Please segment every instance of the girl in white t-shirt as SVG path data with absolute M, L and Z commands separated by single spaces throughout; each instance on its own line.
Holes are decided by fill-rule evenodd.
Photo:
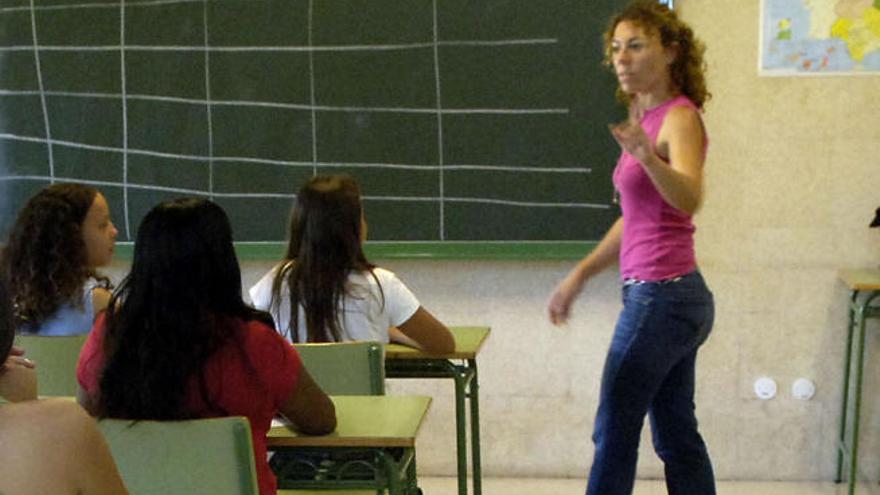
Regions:
M 357 340 L 370 340 L 401 343 L 433 353 L 448 353 L 454 351 L 454 341 L 448 329 L 423 307 L 408 288 L 390 271 L 377 267 L 366 260 L 362 247 L 367 232 L 358 185 L 350 176 L 315 176 L 298 192 L 290 223 L 290 240 L 285 258 L 249 290 L 255 308 L 269 311 L 275 320 L 278 331 L 294 342 L 327 342 Z

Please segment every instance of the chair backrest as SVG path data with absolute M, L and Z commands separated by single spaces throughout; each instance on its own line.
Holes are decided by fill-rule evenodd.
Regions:
M 338 343 L 322 343 L 294 344 L 306 368 L 325 393 L 333 395 L 384 395 L 385 385 L 384 353 L 382 345 L 377 342 L 342 342 Z
M 38 394 L 42 396 L 75 396 L 78 388 L 76 377 L 76 366 L 81 349 L 87 338 L 87 333 L 82 335 L 60 336 L 18 335 L 15 339 L 15 344 L 24 348 L 26 352 L 26 357 L 32 360 L 37 364 L 36 368 L 38 383 Z
M 259 494 L 250 426 L 245 417 L 225 417 L 180 421 L 164 421 L 104 419 L 97 424 L 105 436 L 121 475 L 130 493 L 134 495 L 198 494 L 211 495 L 255 495 Z

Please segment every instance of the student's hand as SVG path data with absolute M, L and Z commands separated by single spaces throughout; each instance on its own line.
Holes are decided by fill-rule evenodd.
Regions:
M 635 157 L 640 163 L 645 163 L 655 154 L 653 143 L 642 127 L 640 123 L 643 113 L 635 96 L 630 104 L 628 119 L 622 123 L 608 125 L 612 135 L 624 151 Z
M 18 359 L 21 358 L 17 356 L 8 358 L 0 371 L 0 396 L 11 402 L 19 402 L 29 400 L 37 399 L 37 378 L 33 366 L 21 364 Z
M 25 351 L 23 348 L 16 346 L 12 346 L 9 357 L 7 363 L 11 360 L 16 364 L 29 368 L 35 368 L 36 364 L 28 358 L 24 357 Z M 2 369 L 5 369 L 7 364 L 5 362 Z
M 399 328 L 395 327 L 389 327 L 389 339 L 391 343 L 401 344 L 402 345 L 420 350 L 424 350 L 418 342 L 404 334 Z
M 566 278 L 562 280 L 551 295 L 547 305 L 548 318 L 553 325 L 560 325 L 566 323 L 570 316 L 571 312 L 571 307 L 575 298 L 577 297 L 583 288 L 584 280 L 575 273 L 570 273 Z

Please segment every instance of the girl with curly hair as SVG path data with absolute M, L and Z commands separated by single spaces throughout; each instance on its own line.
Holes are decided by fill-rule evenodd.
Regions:
M 580 262 L 557 287 L 548 304 L 548 316 L 555 325 L 567 321 L 573 302 L 589 279 L 619 259 L 622 282 L 623 305 L 605 363 L 593 436 L 595 454 L 587 488 L 587 495 L 625 495 L 632 494 L 641 429 L 646 415 L 650 418 L 655 450 L 664 463 L 669 494 L 715 495 L 713 469 L 694 414 L 695 363 L 698 349 L 708 337 L 714 318 L 714 300 L 698 269 L 694 251 L 692 218 L 703 200 L 703 171 L 708 139 L 701 117 L 702 106 L 709 97 L 704 80 L 703 46 L 674 12 L 654 1 L 638 1 L 613 18 L 605 37 L 607 63 L 615 72 L 619 81 L 618 96 L 629 108 L 629 120 L 610 129 L 622 152 L 612 179 L 619 195 L 622 214 L 595 249 Z
M 104 196 L 93 187 L 79 184 L 57 184 L 45 188 L 32 197 L 21 210 L 12 228 L 0 264 L 11 292 L 14 325 L 23 333 L 46 335 L 68 335 L 88 333 L 96 315 L 106 308 L 110 297 L 110 280 L 97 274 L 96 268 L 109 264 L 112 259 L 117 231 L 111 220 L 108 204 Z
M 110 209 L 104 196 L 95 188 L 80 184 L 55 184 L 44 189 L 31 198 L 19 213 L 11 232 L 0 265 L 11 291 L 14 323 L 20 332 L 43 335 L 71 335 L 88 333 L 97 314 L 105 309 L 110 298 L 110 281 L 94 270 L 111 262 L 118 232 L 110 219 Z

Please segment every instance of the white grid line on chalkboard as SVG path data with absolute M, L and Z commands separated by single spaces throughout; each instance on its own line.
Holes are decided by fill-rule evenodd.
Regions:
M 316 93 L 314 72 L 315 74 L 314 52 L 310 50 L 308 55 L 309 69 L 309 80 L 311 115 L 312 154 L 313 168 L 313 176 L 317 176 L 317 163 L 318 159 L 317 150 L 317 128 Z M 312 46 L 313 26 L 313 0 L 309 0 L 308 4 L 307 19 L 307 42 L 310 48 Z
M 424 196 L 374 196 L 366 195 L 361 198 L 366 201 L 411 202 L 438 202 L 444 200 L 449 202 L 466 203 L 491 204 L 510 206 L 561 208 L 608 209 L 611 205 L 588 203 L 559 203 L 518 201 L 483 198 Z M 145 190 L 167 192 L 200 196 L 209 196 L 208 192 L 199 189 L 179 188 L 148 184 L 129 183 L 127 187 L 138 190 Z M 229 198 L 254 198 L 258 199 L 271 198 L 294 199 L 296 194 L 272 193 L 230 193 L 214 192 L 213 196 Z M 76 178 L 56 177 L 56 182 L 80 183 L 104 187 L 117 187 L 122 184 L 115 182 Z M 29 175 L 25 176 L 0 176 L 0 182 L 27 181 L 40 181 L 49 180 L 48 176 Z
M 349 45 L 277 46 L 210 46 L 166 45 L 125 45 L 124 49 L 131 51 L 163 51 L 186 52 L 208 51 L 213 52 L 332 52 L 359 51 L 385 51 L 423 49 L 433 48 L 436 44 L 432 42 L 419 42 L 421 43 Z M 533 39 L 483 40 L 457 40 L 437 41 L 436 46 L 499 46 L 522 45 L 555 44 L 558 40 L 554 38 L 537 38 Z M 68 45 L 41 45 L 37 48 L 42 51 L 116 51 L 123 47 L 113 45 L 86 45 L 82 46 Z M 32 46 L 13 45 L 0 47 L 0 52 L 31 50 Z
M 119 5 L 115 3 L 85 3 L 81 4 L 59 5 L 47 5 L 35 7 L 35 10 L 43 11 L 60 10 L 86 9 L 91 8 L 117 8 Z M 144 0 L 129 2 L 129 6 L 137 7 L 176 4 L 195 3 L 203 0 Z M 9 13 L 28 10 L 28 7 L 6 7 L 0 9 L 0 14 Z
M 283 160 L 254 157 L 228 156 L 216 156 L 212 157 L 215 162 L 235 162 L 298 167 L 318 166 L 325 168 L 377 168 L 400 169 L 431 171 L 440 169 L 439 165 L 429 165 L 386 163 L 356 162 L 324 162 Z M 7 133 L 0 133 L 0 139 L 6 139 L 18 141 L 42 143 L 101 152 L 124 153 L 162 158 L 195 161 L 208 161 L 208 156 L 180 154 L 150 150 L 95 145 L 55 139 L 49 140 L 39 137 L 23 136 Z M 506 165 L 492 165 L 446 164 L 443 168 L 447 170 L 478 170 L 521 173 L 592 173 L 592 169 L 588 167 L 533 167 Z
M 212 196 L 236 198 L 281 198 L 286 199 L 296 197 L 292 194 L 274 193 L 220 193 L 216 192 L 210 193 L 201 189 L 195 189 L 146 184 L 129 183 L 125 186 L 131 189 L 156 191 L 201 196 Z M 59 177 L 55 177 L 56 182 L 75 183 L 80 183 L 94 186 L 109 187 L 120 187 L 122 184 L 118 182 L 77 178 Z M 27 175 L 25 176 L 4 176 L 0 177 L 0 182 L 25 181 L 41 181 L 49 179 L 45 176 L 33 175 Z
M 38 83 L 38 87 L 43 117 L 45 132 L 47 140 L 51 140 L 52 135 L 44 89 L 44 84 L 42 75 L 41 62 L 39 52 L 36 47 L 39 45 L 37 32 L 35 8 L 35 0 L 30 0 L 30 17 L 32 30 L 34 59 Z M 49 171 L 50 177 L 54 177 L 54 156 L 51 144 L 47 144 Z
M 206 109 L 209 164 L 209 191 L 211 194 L 210 198 L 213 198 L 214 184 L 214 162 L 213 158 L 214 150 L 213 132 L 212 109 L 210 78 L 210 52 L 206 50 L 204 54 L 205 76 L 205 93 L 206 99 L 205 103 Z M 207 49 L 209 40 L 208 15 L 208 0 L 203 0 L 203 26 L 204 44 Z
M 537 167 L 515 166 L 479 165 L 471 165 L 463 164 L 455 165 L 445 164 L 443 170 L 480 170 L 502 172 L 526 172 L 549 173 L 592 173 L 592 169 L 587 167 Z
M 439 238 L 441 241 L 445 240 L 445 211 L 443 198 L 445 197 L 445 187 L 443 166 L 445 165 L 444 158 L 443 123 L 441 82 L 440 69 L 438 39 L 437 0 L 433 0 L 432 5 L 433 10 L 432 25 L 433 63 L 435 83 L 437 134 L 438 164 L 440 168 L 438 176 L 440 201 L 438 209 L 439 219 Z
M 587 203 L 562 203 L 540 202 L 533 202 L 506 200 L 501 200 L 486 198 L 450 197 L 445 197 L 444 200 L 448 202 L 476 203 L 493 204 L 512 206 L 537 207 L 579 208 L 604 209 L 610 208 L 610 205 L 605 204 Z
M 126 82 L 125 44 L 125 1 L 121 0 L 119 5 L 120 11 L 120 63 L 121 85 L 120 87 L 122 95 L 121 101 L 122 113 L 123 139 L 123 151 L 122 155 L 123 165 L 123 194 L 124 224 L 126 235 L 126 239 L 131 239 L 131 228 L 128 193 L 128 119 L 126 91 L 127 93 Z
M 211 100 L 168 96 L 133 94 L 126 94 L 125 98 L 132 100 L 155 101 L 189 104 L 200 106 L 208 104 L 215 106 L 230 106 L 259 107 L 296 110 L 305 110 L 335 112 L 395 113 L 434 114 L 438 112 L 445 114 L 569 114 L 569 108 L 449 108 L 445 109 L 405 107 L 370 107 L 318 105 L 240 100 Z M 55 96 L 85 98 L 122 98 L 123 94 L 113 93 L 50 91 L 44 91 L 45 96 Z M 0 96 L 40 95 L 40 91 L 24 90 L 0 90 Z

